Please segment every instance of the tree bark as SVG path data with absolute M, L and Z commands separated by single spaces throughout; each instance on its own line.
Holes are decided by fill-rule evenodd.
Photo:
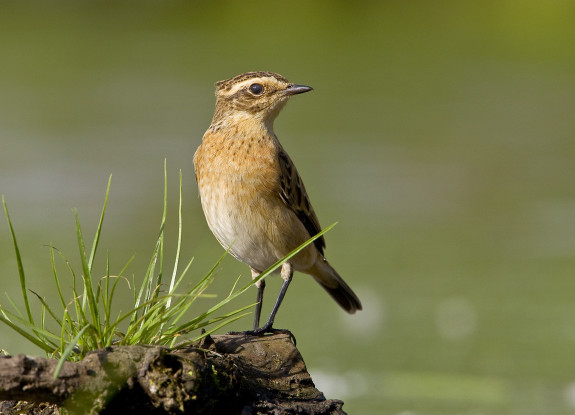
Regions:
M 52 378 L 57 360 L 20 355 L 0 357 L 0 414 L 59 414 L 62 407 L 70 414 L 101 414 L 132 413 L 156 415 L 171 414 L 310 414 L 314 415 L 345 414 L 342 409 L 343 402 L 336 400 L 326 400 L 323 394 L 315 388 L 301 355 L 291 340 L 291 334 L 282 333 L 261 337 L 250 336 L 243 334 L 231 334 L 208 337 L 185 349 L 171 349 L 155 346 L 115 346 L 89 353 L 81 362 L 65 362 L 57 379 Z

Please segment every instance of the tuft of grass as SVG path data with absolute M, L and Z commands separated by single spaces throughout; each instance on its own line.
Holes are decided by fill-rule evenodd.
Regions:
M 51 271 L 58 293 L 58 306 L 50 306 L 42 296 L 27 288 L 26 277 L 19 247 L 6 202 L 3 196 L 2 201 L 12 239 L 18 270 L 24 311 L 7 295 L 12 311 L 0 304 L 0 320 L 26 339 L 44 351 L 48 356 L 61 359 L 54 375 L 56 378 L 65 360 L 80 360 L 90 351 L 114 345 L 152 344 L 173 347 L 180 347 L 197 340 L 248 314 L 252 304 L 221 315 L 217 315 L 224 306 L 245 292 L 257 281 L 266 277 L 301 250 L 332 228 L 334 224 L 315 236 L 273 265 L 254 280 L 238 288 L 239 277 L 227 295 L 213 306 L 191 317 L 188 312 L 197 299 L 206 296 L 205 292 L 214 279 L 216 270 L 227 253 L 223 254 L 208 273 L 190 287 L 184 288 L 182 282 L 190 268 L 193 258 L 179 271 L 182 231 L 182 176 L 180 171 L 177 247 L 169 284 L 164 284 L 164 233 L 167 215 L 167 170 L 164 162 L 164 182 L 163 211 L 157 240 L 141 284 L 137 289 L 133 276 L 130 288 L 134 291 L 129 311 L 112 316 L 112 308 L 118 283 L 122 280 L 129 281 L 125 274 L 133 256 L 117 274 L 110 274 L 109 252 L 105 256 L 106 272 L 103 278 L 96 279 L 93 274 L 94 263 L 97 255 L 111 184 L 111 175 L 108 181 L 104 203 L 95 235 L 88 251 L 77 211 L 74 211 L 77 242 L 82 272 L 76 272 L 65 255 L 54 246 L 50 246 Z M 64 262 L 72 282 L 72 298 L 67 301 L 62 288 L 64 277 L 57 270 L 57 257 Z M 29 292 L 39 301 L 41 306 L 40 318 L 35 320 L 31 312 Z M 56 323 L 57 330 L 48 328 L 47 319 Z

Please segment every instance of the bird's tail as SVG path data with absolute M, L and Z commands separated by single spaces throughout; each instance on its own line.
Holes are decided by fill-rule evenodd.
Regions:
M 330 295 L 338 304 L 350 314 L 354 313 L 358 310 L 362 310 L 362 306 L 358 297 L 342 278 L 328 262 L 322 259 L 316 263 L 310 273 L 314 278 Z

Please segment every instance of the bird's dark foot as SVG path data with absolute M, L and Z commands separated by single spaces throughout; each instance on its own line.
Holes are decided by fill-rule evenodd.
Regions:
M 257 336 L 263 336 L 267 334 L 288 334 L 292 342 L 296 345 L 296 338 L 290 330 L 284 329 L 276 329 L 265 325 L 259 328 L 245 332 L 246 335 Z
M 253 330 L 245 331 L 237 332 L 239 331 L 233 331 L 226 333 L 233 335 L 241 335 L 256 336 L 260 337 L 269 334 L 276 334 L 280 333 L 289 335 L 291 341 L 296 345 L 296 338 L 290 330 L 284 329 L 276 329 L 271 327 L 267 327 L 265 325 L 261 327 Z
M 261 336 L 267 333 L 275 333 L 278 331 L 275 329 L 273 329 L 272 324 L 269 322 L 264 325 L 264 326 L 257 328 L 257 327 L 252 330 L 246 332 L 247 335 L 260 336 Z

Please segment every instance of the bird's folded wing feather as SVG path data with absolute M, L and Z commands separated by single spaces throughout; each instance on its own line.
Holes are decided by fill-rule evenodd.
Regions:
M 321 231 L 321 227 L 318 219 L 309 200 L 304 184 L 288 154 L 283 149 L 279 151 L 278 157 L 281 170 L 280 184 L 281 188 L 281 197 L 283 201 L 296 215 L 312 237 Z M 314 241 L 315 246 L 322 255 L 325 247 L 325 241 L 323 236 Z

